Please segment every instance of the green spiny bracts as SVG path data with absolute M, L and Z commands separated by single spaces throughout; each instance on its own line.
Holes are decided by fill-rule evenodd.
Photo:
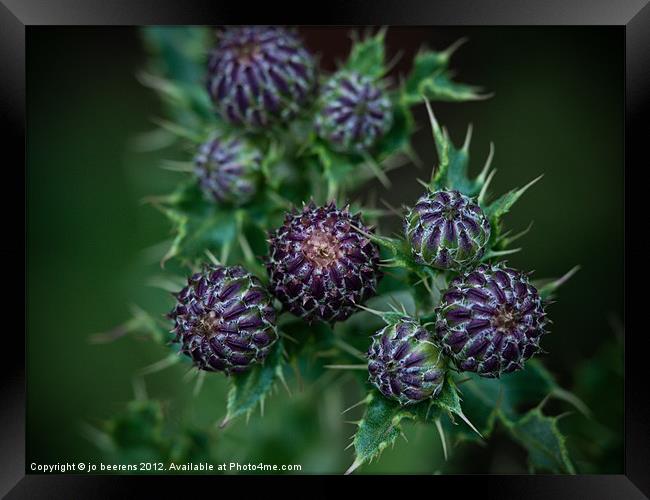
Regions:
M 326 141 L 335 151 L 350 153 L 365 153 L 388 131 L 392 122 L 392 114 L 391 103 L 379 83 L 368 77 L 355 72 L 347 71 L 341 71 L 332 77 L 325 85 L 319 100 L 319 110 L 315 119 L 315 127 L 319 136 Z
M 413 208 L 409 210 L 404 223 L 404 232 L 417 261 L 439 269 L 458 271 L 475 263 L 484 255 L 490 236 L 490 224 L 479 205 L 470 198 L 457 191 L 441 191 L 427 193 L 421 197 Z
M 436 312 L 437 322 L 435 327 L 436 337 L 447 355 L 451 357 L 459 370 L 475 372 L 482 376 L 492 378 L 523 368 L 524 362 L 540 350 L 540 339 L 546 332 L 547 321 L 543 302 L 534 286 L 530 283 L 527 275 L 503 265 L 489 265 L 481 264 L 476 269 L 452 280 Z
M 317 83 L 315 62 L 296 34 L 283 28 L 274 26 L 246 26 L 242 27 L 230 27 L 217 31 L 218 42 L 209 60 L 207 87 L 213 102 L 222 118 L 234 125 L 260 130 L 278 122 L 287 122 L 300 112 L 314 95 Z
M 176 295 L 177 304 L 168 316 L 174 321 L 175 341 L 182 343 L 181 351 L 191 357 L 195 365 L 200 369 L 210 371 L 223 371 L 227 374 L 246 371 L 254 364 L 263 361 L 278 338 L 276 327 L 276 313 L 272 305 L 272 298 L 258 279 L 239 266 L 207 266 L 204 271 L 191 276 L 186 286 Z
M 433 344 L 431 334 L 422 326 L 413 319 L 405 317 L 394 323 L 389 324 L 372 336 L 372 343 L 367 354 L 368 360 L 369 380 L 386 397 L 397 401 L 402 405 L 414 404 L 437 396 L 441 390 L 445 379 L 445 363 L 440 349 Z
M 201 145 L 195 159 L 195 171 L 202 189 L 209 197 L 220 203 L 229 204 L 237 206 L 243 205 L 250 201 L 256 193 L 259 182 L 262 158 L 261 152 L 244 138 L 236 137 L 230 137 L 224 138 L 216 137 Z

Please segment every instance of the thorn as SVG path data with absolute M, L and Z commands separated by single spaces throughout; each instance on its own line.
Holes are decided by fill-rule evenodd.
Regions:
M 384 312 L 369 308 L 360 304 L 356 304 L 357 307 L 379 317 L 383 317 L 384 313 Z
M 342 412 L 341 415 L 342 415 L 355 408 L 363 404 L 367 404 L 370 400 L 371 398 L 370 394 L 358 402 L 354 404 Z
M 212 263 L 216 266 L 221 266 L 221 264 L 219 261 L 209 249 L 205 249 L 205 252 L 208 257 Z
M 138 376 L 132 378 L 132 383 L 134 392 L 134 396 L 136 401 L 146 401 L 148 398 L 145 384 L 144 379 Z
M 354 446 L 354 441 L 352 441 L 349 445 L 344 448 L 344 451 L 346 451 L 353 446 Z
M 279 378 L 282 384 L 290 397 L 292 397 L 292 394 L 284 376 L 280 366 Z
M 482 438 L 484 437 L 482 435 L 478 430 L 469 420 L 464 414 L 462 411 L 458 413 L 456 413 L 468 426 Z
M 452 43 L 449 47 L 442 51 L 442 55 L 447 62 L 451 56 L 463 45 L 468 41 L 468 37 L 463 37 Z
M 487 192 L 488 187 L 497 171 L 496 169 L 495 169 L 490 172 L 485 181 L 482 187 L 477 200 L 479 205 L 481 205 L 484 203 Z
M 341 364 L 343 365 L 324 365 L 324 368 L 330 369 L 351 370 L 366 370 L 368 369 L 367 365 L 352 365 L 354 364 L 345 365 Z
M 228 415 L 226 415 L 223 419 L 218 425 L 219 429 L 222 429 L 226 427 L 226 426 L 230 421 L 230 416 Z
M 180 360 L 180 358 L 177 353 L 173 353 L 162 359 L 137 371 L 137 375 L 146 375 L 158 372 L 174 365 Z
M 196 397 L 198 396 L 201 390 L 206 374 L 205 370 L 200 370 L 194 388 L 193 392 L 193 396 Z
M 367 361 L 366 354 L 343 340 L 340 338 L 334 338 L 334 344 L 341 349 L 351 355 L 364 362 L 365 363 Z
M 465 139 L 463 145 L 461 149 L 461 151 L 467 154 L 471 140 L 473 131 L 473 125 L 470 123 L 468 126 Z
M 422 96 L 424 100 L 427 110 L 430 122 L 434 135 L 441 133 L 441 130 L 439 124 L 436 119 L 431 107 L 431 105 L 429 101 L 426 97 L 427 96 Z
M 443 451 L 443 455 L 446 462 L 448 459 L 448 454 L 446 441 L 443 427 L 442 426 L 440 418 L 437 418 L 435 421 L 436 428 L 438 431 L 439 435 L 442 445 Z
M 552 283 L 552 287 L 556 288 L 564 284 L 565 283 L 574 275 L 580 270 L 581 266 L 577 265 L 576 265 L 563 276 L 557 280 Z
M 344 474 L 345 475 L 349 475 L 362 465 L 363 462 L 358 458 L 353 462 L 353 463 L 346 471 Z
M 495 148 L 494 143 L 490 142 L 490 147 L 487 159 L 482 170 L 477 178 L 478 182 L 484 182 L 489 170 L 494 156 Z

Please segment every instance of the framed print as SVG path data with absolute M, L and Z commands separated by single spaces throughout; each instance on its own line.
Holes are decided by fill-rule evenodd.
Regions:
M 0 491 L 9 498 L 132 497 L 161 484 L 169 494 L 186 480 L 220 480 L 234 488 L 287 478 L 306 488 L 356 481 L 393 489 L 405 480 L 491 498 L 647 498 L 649 442 L 643 335 L 629 329 L 626 242 L 641 226 L 626 224 L 638 211 L 628 207 L 631 172 L 642 171 L 648 106 L 650 9 L 643 0 L 617 4 L 568 2 L 331 2 L 321 9 L 254 9 L 201 2 L 49 2 L 3 0 L 0 10 L 1 98 L 8 164 L 6 218 L 16 220 L 12 192 L 25 191 L 25 326 L 7 328 Z

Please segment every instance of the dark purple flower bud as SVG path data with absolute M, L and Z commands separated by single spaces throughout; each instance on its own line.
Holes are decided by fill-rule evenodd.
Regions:
M 437 309 L 436 338 L 460 370 L 475 372 L 482 376 L 493 378 L 522 368 L 525 361 L 540 350 L 539 343 L 547 323 L 543 302 L 537 291 L 530 283 L 526 275 L 502 265 L 493 266 L 481 264 L 471 272 L 460 276 L 452 280 Z
M 280 27 L 258 26 L 240 27 L 229 27 L 217 33 L 218 42 L 209 59 L 207 88 L 213 102 L 222 118 L 233 124 L 255 129 L 262 129 L 275 122 L 286 122 L 295 116 L 305 105 L 316 91 L 316 64 L 311 55 L 306 51 L 297 35 Z
M 392 111 L 390 101 L 378 83 L 367 77 L 354 72 L 343 71 L 334 75 L 325 85 L 319 101 L 319 109 L 315 121 L 315 127 L 319 136 L 326 141 L 337 151 L 362 153 L 368 151 L 388 130 L 392 122 Z
M 252 365 L 263 361 L 278 337 L 275 324 L 276 316 L 272 304 L 272 298 L 259 279 L 239 267 L 209 266 L 201 273 L 190 278 L 187 286 L 177 298 L 178 302 L 169 316 L 175 323 L 176 341 L 182 344 L 181 351 L 191 357 L 198 368 L 209 371 L 223 371 L 227 374 L 245 371 Z
M 270 254 L 266 263 L 270 278 L 270 290 L 284 305 L 286 309 L 310 323 L 318 320 L 332 323 L 345 320 L 358 309 L 356 305 L 362 303 L 375 294 L 378 282 L 382 275 L 379 266 L 379 248 L 354 227 L 366 233 L 372 230 L 362 224 L 359 215 L 352 216 L 347 209 L 338 210 L 333 202 L 324 207 L 316 207 L 312 201 L 299 212 L 287 214 L 284 224 L 270 235 Z
M 457 191 L 438 191 L 427 193 L 418 200 L 414 207 L 410 209 L 404 221 L 404 232 L 417 261 L 437 268 L 458 271 L 478 261 L 484 255 L 490 236 L 490 224 L 481 207 L 469 197 Z
M 409 318 L 403 318 L 398 323 L 388 325 L 373 335 L 368 354 L 369 381 L 386 397 L 398 401 L 401 405 L 414 404 L 429 398 L 435 398 L 441 390 L 444 382 L 446 369 L 443 356 L 440 350 L 432 341 L 430 333 L 417 322 Z
M 261 169 L 262 156 L 259 150 L 242 138 L 215 138 L 203 144 L 195 158 L 195 171 L 202 189 L 207 195 L 218 202 L 240 206 L 250 201 L 256 193 Z
M 470 198 L 457 191 L 439 191 L 428 193 L 422 196 L 413 208 L 409 210 L 404 222 L 404 231 L 417 261 L 443 270 L 460 270 L 478 261 L 484 255 L 490 236 L 490 224 L 479 205 Z

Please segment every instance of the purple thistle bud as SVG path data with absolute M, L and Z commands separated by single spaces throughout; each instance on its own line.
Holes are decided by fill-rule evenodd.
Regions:
M 221 117 L 232 124 L 255 129 L 262 129 L 275 122 L 286 122 L 295 116 L 311 98 L 316 88 L 316 66 L 312 57 L 306 50 L 297 35 L 280 27 L 266 26 L 248 26 L 244 27 L 229 27 L 218 32 L 218 42 L 209 59 L 207 89 Z
M 470 198 L 457 191 L 439 191 L 427 193 L 421 197 L 413 208 L 409 210 L 404 222 L 404 231 L 417 261 L 444 270 L 460 270 L 476 262 L 484 255 L 490 236 L 490 224 L 479 205 Z
M 367 354 L 368 360 L 369 380 L 386 397 L 397 401 L 402 405 L 414 404 L 429 398 L 435 398 L 441 390 L 444 382 L 446 370 L 441 350 L 432 343 L 431 334 L 417 322 L 409 318 L 404 318 L 394 324 L 389 324 L 372 336 L 372 343 Z
M 337 151 L 351 153 L 363 153 L 370 149 L 388 130 L 392 122 L 392 111 L 390 101 L 380 86 L 370 78 L 354 72 L 343 71 L 336 74 L 326 83 L 319 101 L 319 110 L 315 120 L 315 127 L 319 136 L 326 141 Z
M 547 322 L 544 304 L 537 291 L 530 283 L 526 274 L 501 265 L 489 265 L 481 264 L 476 269 L 452 280 L 437 310 L 436 337 L 443 347 L 446 354 L 451 357 L 459 370 L 475 372 L 484 377 L 493 378 L 522 368 L 525 361 L 540 350 L 540 339 L 544 335 Z
M 219 202 L 238 206 L 245 204 L 251 200 L 256 193 L 261 168 L 262 156 L 259 150 L 242 138 L 220 138 L 216 137 L 201 145 L 195 159 L 195 171 L 202 189 L 208 196 Z
M 177 295 L 177 304 L 168 316 L 175 322 L 176 342 L 181 342 L 181 352 L 191 357 L 197 368 L 208 371 L 223 371 L 227 374 L 246 371 L 252 365 L 263 361 L 278 337 L 275 324 L 276 314 L 272 304 L 272 297 L 257 278 L 240 267 L 208 266 L 202 273 L 198 273 L 189 278 L 187 286 Z
M 317 207 L 311 201 L 302 211 L 287 214 L 284 224 L 270 235 L 270 254 L 266 263 L 271 283 L 270 290 L 284 305 L 286 309 L 310 323 L 317 321 L 333 322 L 342 321 L 359 309 L 355 307 L 374 295 L 382 274 L 379 268 L 379 248 L 354 227 L 368 233 L 372 230 L 362 224 L 359 215 L 353 216 L 346 209 L 338 210 L 333 202 L 324 207 Z

